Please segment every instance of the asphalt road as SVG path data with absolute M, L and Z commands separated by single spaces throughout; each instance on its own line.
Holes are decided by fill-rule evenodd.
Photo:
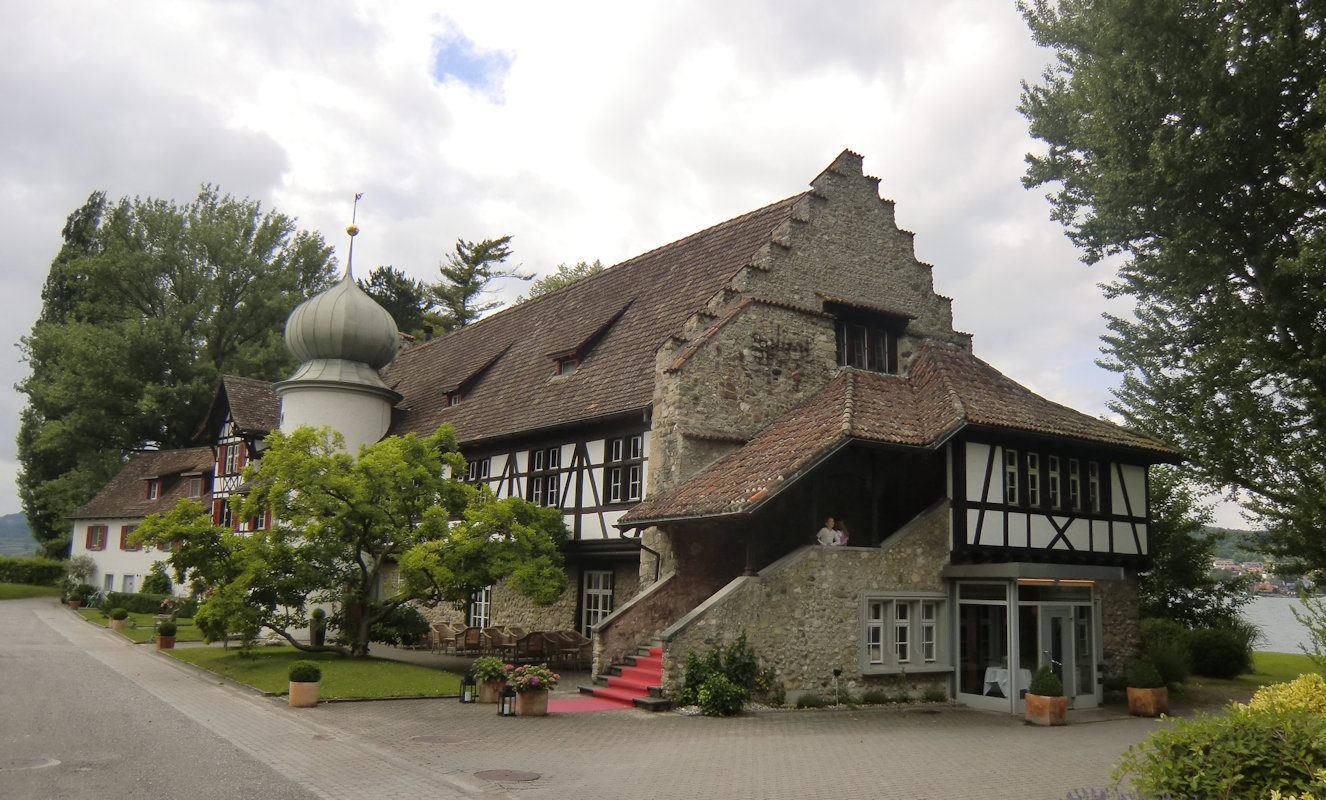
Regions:
M 76 646 L 43 617 L 65 612 L 49 600 L 0 601 L 0 798 L 48 798 L 108 800 L 114 798 L 261 798 L 304 800 L 315 796 L 157 697 L 97 657 L 101 652 L 128 649 L 123 639 L 94 631 L 96 647 Z

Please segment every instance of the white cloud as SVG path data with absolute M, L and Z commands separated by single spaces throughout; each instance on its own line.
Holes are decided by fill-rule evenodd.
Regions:
M 188 199 L 204 181 L 276 207 L 341 247 L 354 193 L 365 193 L 359 208 L 358 272 L 385 263 L 430 279 L 455 240 L 512 234 L 517 259 L 528 270 L 549 272 L 560 262 L 616 262 L 800 190 L 846 146 L 863 154 L 884 195 L 896 201 L 899 224 L 915 232 L 918 257 L 934 264 L 936 289 L 954 298 L 956 325 L 975 334 L 977 354 L 1051 398 L 1100 414 L 1111 376 L 1093 366 L 1105 303 L 1094 285 L 1105 276 L 1081 266 L 1038 193 L 1021 189 L 1022 154 L 1033 147 L 1016 107 L 1020 80 L 1036 78 L 1046 61 L 1011 5 L 974 0 L 916 3 L 846 0 L 830 9 L 808 0 L 646 3 L 427 3 L 336 0 L 307 6 L 213 0 L 126 4 L 56 0 L 10 9 L 0 39 L 7 56 L 0 73 L 10 123 L 0 144 L 0 205 L 9 231 L 1 244 L 3 337 L 12 343 L 27 331 L 39 308 L 39 290 L 65 218 L 93 189 Z M 1 394 L 0 461 L 10 461 L 21 395 Z M 437 80 L 439 41 L 457 45 L 468 60 L 446 62 L 452 78 Z M 6 386 L 21 378 L 23 367 L 10 359 L 0 378 Z M 0 514 L 18 509 L 11 489 L 0 485 Z

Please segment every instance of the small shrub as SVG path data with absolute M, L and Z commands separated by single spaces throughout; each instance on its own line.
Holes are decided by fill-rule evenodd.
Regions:
M 411 646 L 418 644 L 427 634 L 430 629 L 428 620 L 417 607 L 410 605 L 402 605 L 390 612 L 384 619 L 373 625 L 370 637 L 371 641 L 378 642 L 394 646 L 400 645 Z
M 149 574 L 145 576 L 141 586 L 141 592 L 145 594 L 170 595 L 173 589 L 172 583 L 166 572 L 165 562 L 154 562 L 151 567 Z
M 109 611 L 108 615 L 111 620 L 126 620 L 129 614 L 128 610 L 122 607 L 115 607 Z
M 288 668 L 288 678 L 289 682 L 306 683 L 314 683 L 320 681 L 323 672 L 317 663 L 307 660 L 298 660 L 291 663 Z
M 176 622 L 166 621 L 159 624 L 157 628 L 157 632 L 158 636 L 172 637 L 177 635 L 177 626 Z
M 748 646 L 746 634 L 742 632 L 736 641 L 727 650 L 723 659 L 722 670 L 726 678 L 748 694 L 755 689 L 760 672 L 757 660 L 754 651 Z
M 1307 673 L 1290 682 L 1267 685 L 1258 690 L 1247 706 L 1255 710 L 1287 710 L 1295 708 L 1303 708 L 1321 714 L 1326 714 L 1326 679 L 1315 673 Z
M 1141 658 L 1135 662 L 1129 673 L 1127 684 L 1130 688 L 1160 688 L 1166 685 L 1162 676 L 1152 661 L 1147 658 Z
M 861 699 L 864 704 L 877 705 L 881 705 L 888 704 L 891 700 L 890 695 L 885 691 L 881 689 L 869 689 L 864 692 Z
M 945 703 L 949 701 L 948 690 L 936 687 L 925 690 L 921 700 L 930 703 Z
M 504 681 L 507 675 L 504 662 L 500 659 L 490 656 L 483 656 L 475 659 L 470 670 L 476 681 L 485 682 Z
M 786 690 L 780 683 L 770 690 L 767 696 L 767 703 L 771 706 L 780 707 L 786 704 Z
M 700 656 L 692 651 L 688 653 L 684 676 L 685 685 L 678 691 L 677 702 L 681 705 L 695 705 L 698 701 L 698 688 L 713 674 L 722 673 L 721 652 L 718 648 L 713 648 L 706 656 Z
M 1192 654 L 1192 668 L 1194 673 L 1210 678 L 1233 679 L 1251 668 L 1251 653 L 1248 642 L 1239 632 L 1228 628 L 1199 628 L 1190 632 L 1188 638 Z
M 818 694 L 806 692 L 798 696 L 795 704 L 797 708 L 823 708 L 827 701 Z
M 1113 777 L 1118 781 L 1128 776 L 1139 795 L 1210 798 L 1234 797 L 1265 798 L 1275 789 L 1287 795 L 1321 788 L 1315 777 L 1326 765 L 1326 755 L 1319 744 L 1326 738 L 1326 716 L 1301 709 L 1287 710 L 1255 710 L 1235 704 L 1223 715 L 1196 714 L 1193 718 L 1176 719 L 1170 728 L 1154 731 L 1146 741 L 1132 747 L 1120 758 Z
M 1181 624 L 1173 620 L 1152 618 L 1142 620 L 1141 625 L 1142 655 L 1153 662 L 1167 686 L 1180 683 L 1187 679 L 1191 672 L 1192 655 L 1189 640 L 1189 630 Z
M 176 600 L 175 596 L 167 594 L 128 593 L 108 592 L 103 599 L 103 605 L 110 607 L 123 607 L 133 613 L 159 614 L 163 612 L 163 602 L 169 599 Z M 189 600 L 183 603 L 177 616 L 191 618 L 195 616 L 197 611 L 197 601 Z
M 316 607 L 309 613 L 312 620 L 323 620 L 326 616 L 326 610 L 320 607 Z
M 1042 664 L 1034 674 L 1028 690 L 1029 693 L 1042 696 L 1053 697 L 1064 696 L 1064 689 L 1061 679 L 1055 675 L 1048 664 Z
M 712 674 L 698 689 L 698 704 L 703 715 L 725 717 L 739 714 L 748 699 L 748 692 L 721 674 Z
M 67 600 L 77 600 L 85 605 L 91 606 L 98 593 L 96 587 L 89 584 L 79 584 L 67 593 Z

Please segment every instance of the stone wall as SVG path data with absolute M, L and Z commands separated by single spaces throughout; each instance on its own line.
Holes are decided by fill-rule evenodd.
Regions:
M 1135 571 L 1130 571 L 1127 578 L 1122 581 L 1100 581 L 1096 583 L 1096 592 L 1101 601 L 1102 617 L 1102 669 L 1106 681 L 1124 678 L 1141 647 L 1140 632 L 1140 604 Z
M 950 674 L 866 675 L 862 664 L 862 595 L 868 592 L 945 592 L 945 584 L 939 575 L 949 556 L 949 508 L 946 501 L 924 513 L 878 548 L 805 546 L 760 572 L 758 576 L 738 577 L 662 634 L 666 685 L 673 690 L 681 684 L 687 653 L 703 654 L 714 646 L 727 647 L 743 632 L 763 666 L 772 667 L 791 699 L 804 690 L 831 694 L 834 669 L 841 669 L 840 688 L 857 695 L 868 688 L 882 688 L 895 693 L 903 684 L 915 695 L 938 687 L 947 691 Z

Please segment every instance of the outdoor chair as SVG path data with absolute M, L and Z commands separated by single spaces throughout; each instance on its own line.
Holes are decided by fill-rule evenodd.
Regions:
M 540 631 L 531 631 L 515 640 L 514 659 L 520 661 L 537 661 L 546 660 L 549 656 L 546 646 L 545 633 Z
M 469 627 L 455 639 L 455 650 L 458 655 L 482 655 L 486 648 L 486 642 L 481 628 Z

